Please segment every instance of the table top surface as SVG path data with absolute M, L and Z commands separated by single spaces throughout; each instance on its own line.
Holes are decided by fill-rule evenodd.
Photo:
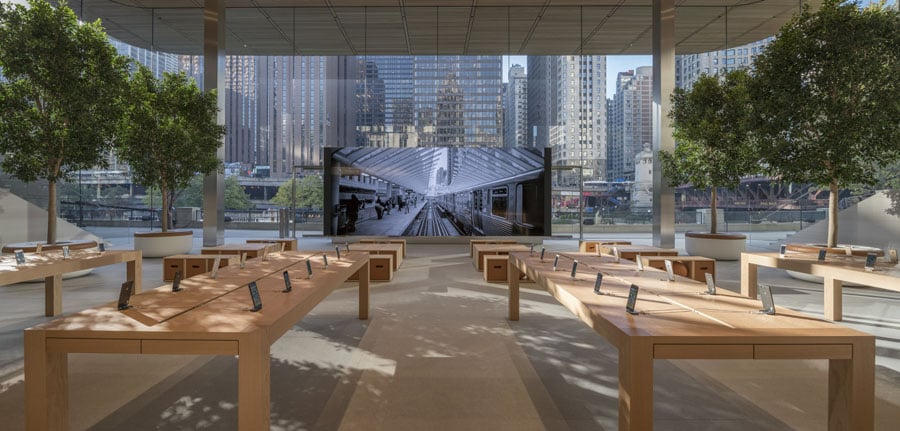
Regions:
M 384 251 L 382 250 L 400 252 L 402 249 L 402 245 L 397 243 L 380 243 L 361 243 L 353 244 L 349 247 L 351 251 Z M 346 249 L 342 249 L 342 253 L 344 253 Z
M 472 246 L 475 251 L 479 252 L 494 251 L 526 251 L 531 249 L 531 246 L 522 244 L 514 243 L 504 244 L 482 243 L 476 243 Z
M 877 259 L 874 271 L 866 271 L 865 266 L 866 257 L 838 255 L 827 255 L 824 262 L 818 260 L 817 253 L 797 252 L 788 251 L 782 258 L 778 252 L 741 253 L 753 264 L 789 269 L 807 271 L 813 275 L 850 276 L 854 279 L 849 281 L 856 281 L 860 279 L 880 280 L 895 283 L 900 276 L 900 263 L 885 262 L 881 259 Z M 876 286 L 896 290 L 900 289 L 900 285 L 890 284 Z
M 254 243 L 232 244 L 226 244 L 218 246 L 208 247 L 202 247 L 201 251 L 254 251 L 262 250 L 268 247 L 274 247 L 275 243 L 273 242 L 267 242 L 263 243 Z
M 69 258 L 63 258 L 63 251 L 48 251 L 40 253 L 25 253 L 26 263 L 18 267 L 14 255 L 0 257 L 0 284 L 10 284 L 30 280 L 37 277 L 60 273 L 70 272 L 84 269 L 136 260 L 141 258 L 141 252 L 134 250 L 109 250 L 102 252 L 95 250 L 72 250 Z
M 616 264 L 613 258 L 586 253 L 561 253 L 562 257 L 557 271 L 552 271 L 553 258 L 543 260 L 525 253 L 510 253 L 510 260 L 521 269 L 526 268 L 537 273 L 533 278 L 566 306 L 574 311 L 590 326 L 616 344 L 630 336 L 653 337 L 657 342 L 722 344 L 763 342 L 776 344 L 821 342 L 838 342 L 846 337 L 872 337 L 867 334 L 778 306 L 776 315 L 759 314 L 760 302 L 723 289 L 716 295 L 700 294 L 707 289 L 705 284 L 682 277 L 676 277 L 676 281 L 666 281 L 665 272 L 650 267 L 639 273 L 633 264 Z M 624 311 L 630 284 L 637 284 L 640 289 L 635 309 L 643 313 L 636 316 Z M 601 287 L 602 295 L 594 294 L 593 289 L 598 271 L 604 275 Z M 578 272 L 574 280 L 569 276 L 573 258 L 579 261 Z
M 275 324 L 288 312 L 311 298 L 321 299 L 323 288 L 325 296 L 368 262 L 368 253 L 343 253 L 340 261 L 331 252 L 328 268 L 324 268 L 322 253 L 296 252 L 271 254 L 267 261 L 252 261 L 243 268 L 235 265 L 219 268 L 217 278 L 212 279 L 208 273 L 181 280 L 182 292 L 172 292 L 170 283 L 133 296 L 129 304 L 134 307 L 120 312 L 115 301 L 70 315 L 27 329 L 29 331 L 46 331 L 48 337 L 84 338 L 201 339 L 233 339 L 235 334 L 247 333 Z M 253 313 L 247 283 L 256 280 L 263 305 L 261 310 Z M 282 292 L 284 284 L 282 273 L 288 270 L 292 284 L 292 292 Z M 313 276 L 309 279 L 305 263 L 308 258 L 313 268 Z

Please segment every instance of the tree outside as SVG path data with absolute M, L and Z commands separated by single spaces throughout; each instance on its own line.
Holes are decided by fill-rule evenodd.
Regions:
M 280 186 L 274 198 L 270 199 L 270 203 L 284 207 L 290 207 L 292 204 L 291 194 L 293 181 L 296 185 L 294 189 L 296 197 L 296 208 L 307 208 L 319 210 L 323 209 L 324 195 L 324 184 L 321 176 L 314 175 L 304 176 L 301 180 L 294 179 L 287 181 Z
M 760 152 L 772 175 L 791 182 L 814 183 L 827 188 L 830 192 L 827 247 L 837 246 L 839 190 L 858 184 L 872 185 L 876 182 L 878 169 L 900 159 L 900 52 L 900 12 L 882 4 L 860 9 L 856 3 L 843 3 L 838 0 L 826 0 L 816 14 L 805 5 L 801 13 L 784 26 L 756 62 L 751 88 L 755 133 L 759 136 Z
M 690 183 L 694 188 L 710 190 L 711 216 L 710 233 L 717 234 L 717 187 L 735 189 L 740 183 L 741 177 L 759 172 L 758 158 L 751 141 L 748 112 L 749 99 L 748 84 L 751 76 L 744 70 L 735 70 L 720 76 L 702 75 L 694 85 L 692 90 L 676 89 L 671 98 L 672 104 L 670 115 L 677 145 L 672 153 L 659 152 L 663 170 L 672 187 Z
M 161 80 L 154 77 L 148 68 L 140 66 L 130 81 L 130 95 L 132 104 L 120 123 L 121 129 L 117 150 L 120 157 L 129 163 L 135 183 L 160 190 L 161 223 L 163 232 L 168 230 L 170 216 L 169 212 L 176 191 L 186 188 L 198 173 L 207 174 L 220 168 L 222 164 L 215 153 L 226 130 L 216 122 L 216 97 L 214 92 L 202 92 L 193 80 L 186 77 L 184 73 L 165 73 Z
M 44 0 L 30 0 L 28 6 L 5 3 L 0 6 L 0 71 L 4 78 L 0 83 L 0 144 L 3 170 L 23 181 L 30 182 L 42 179 L 48 181 L 48 221 L 46 242 L 52 244 L 56 242 L 58 208 L 57 185 L 77 171 L 106 166 L 106 157 L 112 149 L 118 120 L 122 117 L 126 106 L 123 97 L 126 92 L 129 60 L 119 55 L 108 41 L 99 21 L 80 24 L 73 11 L 64 5 L 54 7 Z
M 201 207 L 203 196 L 203 177 L 199 175 L 195 175 L 190 181 L 186 187 L 175 192 L 172 207 Z M 224 202 L 225 209 L 236 210 L 244 210 L 253 208 L 253 204 L 250 200 L 249 195 L 241 188 L 237 177 L 225 177 Z M 161 196 L 158 188 L 151 188 L 143 199 L 143 203 L 149 207 L 152 205 L 157 206 L 161 203 Z

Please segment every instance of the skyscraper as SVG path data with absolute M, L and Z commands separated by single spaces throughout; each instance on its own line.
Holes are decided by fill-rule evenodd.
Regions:
M 723 50 L 694 54 L 676 55 L 675 71 L 676 87 L 690 90 L 701 74 L 714 75 L 725 71 L 751 67 L 757 56 L 773 41 L 775 37 L 770 37 L 753 43 Z
M 418 140 L 414 125 L 413 92 L 413 56 L 366 56 L 357 58 L 366 67 L 361 69 L 365 74 L 359 78 L 362 85 L 358 87 L 357 95 L 362 98 L 359 108 L 361 112 L 358 121 L 358 136 L 357 145 L 379 147 L 418 147 Z
M 606 177 L 606 92 L 605 88 L 606 56 L 570 56 L 553 57 L 541 56 L 529 56 L 528 93 L 528 137 L 530 146 L 539 148 L 552 147 L 553 164 L 560 166 L 581 166 L 583 179 L 598 179 Z
M 607 159 L 608 171 L 606 177 L 608 181 L 626 180 L 633 181 L 635 177 L 635 157 L 642 149 L 645 144 L 652 144 L 652 68 L 648 66 L 643 66 L 634 71 L 619 72 L 617 76 L 615 97 L 609 101 L 608 122 L 608 146 Z
M 503 106 L 504 119 L 503 128 L 503 146 L 507 148 L 524 147 L 528 147 L 527 136 L 527 79 L 524 67 L 517 64 L 510 67 L 508 74 L 508 81 L 505 85 L 504 101 Z
M 413 96 L 416 127 L 420 146 L 502 146 L 501 60 L 500 56 L 414 56 L 413 61 Z

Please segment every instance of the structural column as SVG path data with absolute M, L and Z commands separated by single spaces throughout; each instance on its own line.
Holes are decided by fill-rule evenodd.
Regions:
M 674 140 L 668 114 L 671 108 L 670 96 L 675 88 L 675 48 L 674 44 L 675 16 L 674 0 L 653 0 L 652 15 L 653 104 L 652 109 L 653 167 L 652 171 L 653 193 L 652 213 L 653 217 L 653 245 L 666 248 L 673 248 L 675 243 L 674 220 L 674 189 L 668 185 L 668 180 L 663 177 L 659 154 L 660 150 L 670 152 L 674 150 Z
M 225 66 L 225 0 L 205 0 L 203 14 L 203 91 L 217 90 L 217 123 L 225 126 L 225 94 L 224 90 Z M 224 175 L 218 171 L 204 177 L 203 186 L 203 246 L 215 246 L 224 244 Z M 220 160 L 224 160 L 224 135 L 216 154 Z

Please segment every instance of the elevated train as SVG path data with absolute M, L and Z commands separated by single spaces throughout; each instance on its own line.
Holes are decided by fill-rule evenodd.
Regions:
M 549 192 L 543 171 L 485 184 L 473 189 L 431 197 L 430 202 L 441 215 L 451 221 L 462 236 L 510 236 L 514 235 L 533 236 L 549 235 L 549 208 L 545 198 Z

